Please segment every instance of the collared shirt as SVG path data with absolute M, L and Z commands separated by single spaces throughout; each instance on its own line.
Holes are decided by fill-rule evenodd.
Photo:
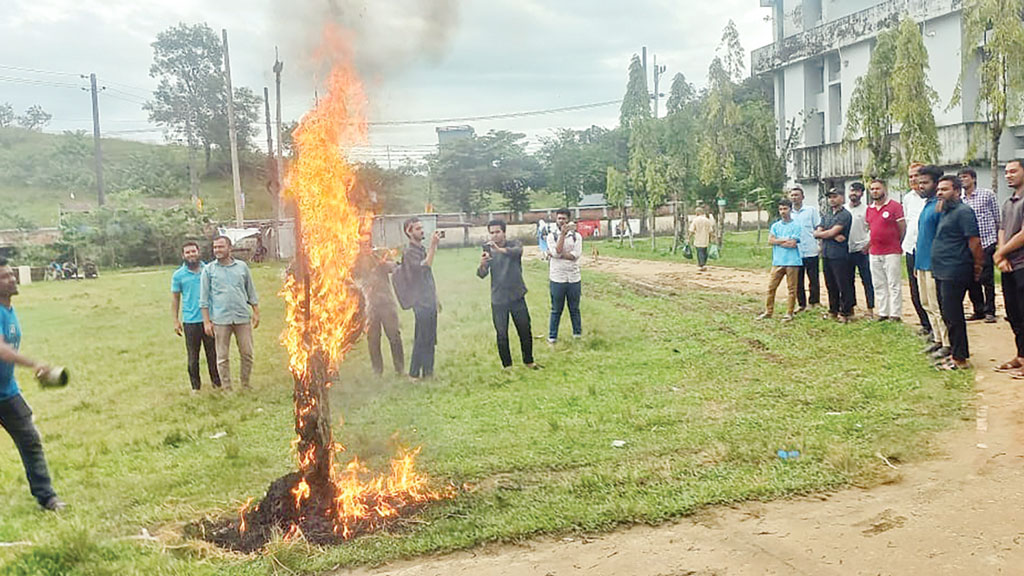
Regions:
M 976 188 L 971 196 L 964 195 L 964 202 L 972 208 L 977 219 L 982 247 L 987 248 L 997 242 L 997 233 L 1000 221 L 1000 213 L 995 193 L 985 188 Z
M 903 252 L 907 254 L 913 254 L 916 250 L 918 230 L 918 221 L 922 210 L 924 206 L 924 199 L 920 197 L 916 191 L 909 191 L 903 197 L 902 204 L 906 222 L 906 232 L 902 244 Z
M 863 201 L 857 206 L 853 206 L 848 203 L 845 207 L 850 213 L 852 217 L 852 223 L 850 231 L 849 244 L 849 249 L 850 253 L 861 252 L 868 246 L 870 239 L 866 222 L 867 206 Z
M 691 220 L 689 228 L 689 234 L 693 236 L 693 243 L 694 247 L 706 248 L 710 246 L 711 240 L 715 227 L 714 221 L 706 215 L 696 216 Z
M 849 235 L 852 222 L 852 215 L 844 208 L 840 208 L 836 213 L 830 208 L 823 216 L 822 220 L 818 228 L 824 230 L 829 230 L 837 226 L 841 226 L 841 230 L 840 234 L 846 238 L 841 243 L 834 238 L 823 239 L 822 243 L 823 251 L 823 257 L 829 259 L 839 259 L 843 260 L 849 258 Z
M 918 221 L 918 232 L 916 248 L 915 267 L 916 270 L 930 271 L 932 268 L 931 259 L 933 242 L 940 215 L 935 209 L 938 201 L 937 195 L 926 200 Z
M 201 278 L 200 308 L 208 308 L 211 321 L 215 324 L 245 324 L 251 321 L 251 306 L 257 306 L 259 302 L 250 271 L 245 262 L 233 258 L 231 264 L 223 265 L 215 260 L 204 267 Z
M 2 330 L 2 338 L 5 343 L 16 351 L 20 348 L 21 332 L 19 323 L 13 307 L 9 308 L 0 304 L 0 330 Z M 17 396 L 20 392 L 17 382 L 14 377 L 14 364 L 0 361 L 0 401 L 4 401 Z
M 491 278 L 491 302 L 495 305 L 505 305 L 523 298 L 527 291 L 523 278 L 521 261 L 523 250 L 521 243 L 515 240 L 508 240 L 505 246 L 507 253 L 503 253 L 493 250 L 491 260 L 485 265 L 477 269 L 478 277 L 483 278 L 490 274 Z
M 423 263 L 426 258 L 426 249 L 423 245 L 410 242 L 404 251 L 402 265 L 405 269 L 411 284 L 414 296 L 412 307 L 422 309 L 437 309 L 437 298 L 436 287 L 431 267 Z
M 1001 218 L 1001 225 L 1000 229 L 1004 231 L 1004 242 L 1008 242 L 1012 237 L 1019 232 L 1024 222 L 1024 203 L 1021 196 L 1013 195 L 1003 202 Z M 1024 266 L 1024 248 L 1015 251 L 1007 255 L 1007 259 L 1015 271 Z
M 940 215 L 932 246 L 931 265 L 932 274 L 937 280 L 973 279 L 973 256 L 969 247 L 969 237 L 979 237 L 979 226 L 973 210 L 963 202 L 958 202 L 951 208 L 947 209 Z
M 821 223 L 821 213 L 817 206 L 806 203 L 798 210 L 792 210 L 792 219 L 800 225 L 801 229 L 801 234 L 798 246 L 799 251 L 802 258 L 817 257 L 820 253 L 820 242 L 813 235 L 813 231 Z
M 547 239 L 549 255 L 549 281 L 556 283 L 573 283 L 581 281 L 580 263 L 583 247 L 582 237 L 576 232 L 570 232 L 565 239 L 562 250 L 573 255 L 576 259 L 568 259 L 560 256 L 557 251 L 558 232 L 552 232 Z
M 185 263 L 172 275 L 171 284 L 171 293 L 181 294 L 182 323 L 202 323 L 203 320 L 199 304 L 202 269 L 205 267 L 205 263 L 200 262 L 198 268 L 193 272 Z
M 879 255 L 902 254 L 900 240 L 899 221 L 905 221 L 903 210 L 900 204 L 891 199 L 887 199 L 885 204 L 879 207 L 873 203 L 868 206 L 866 217 L 870 235 L 870 255 Z
M 799 249 L 800 240 L 802 232 L 800 224 L 791 219 L 787 221 L 779 219 L 770 226 L 770 235 L 781 240 L 797 240 L 797 246 L 790 248 L 775 244 L 772 245 L 772 266 L 800 266 L 803 264 Z

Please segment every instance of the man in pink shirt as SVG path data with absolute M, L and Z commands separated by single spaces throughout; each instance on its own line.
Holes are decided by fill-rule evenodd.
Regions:
M 886 185 L 881 179 L 875 179 L 870 182 L 869 189 L 872 200 L 866 211 L 866 222 L 869 229 L 870 238 L 869 257 L 873 287 L 877 298 L 878 320 L 900 321 L 902 312 L 902 283 L 901 258 L 903 251 L 901 245 L 906 229 L 906 224 L 902 207 L 899 203 L 888 198 Z

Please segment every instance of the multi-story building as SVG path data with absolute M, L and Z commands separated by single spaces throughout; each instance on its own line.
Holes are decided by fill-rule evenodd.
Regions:
M 937 92 L 940 100 L 933 110 L 942 149 L 938 164 L 953 170 L 969 160 L 979 174 L 979 185 L 987 187 L 990 181 L 988 141 L 983 120 L 977 113 L 977 55 L 965 65 L 962 103 L 948 106 L 965 64 L 962 55 L 963 43 L 962 0 L 759 0 L 762 7 L 772 8 L 773 43 L 752 52 L 751 73 L 770 75 L 774 83 L 775 106 L 780 142 L 785 140 L 787 127 L 793 124 L 803 127 L 787 171 L 791 181 L 800 184 L 811 198 L 829 182 L 839 186 L 862 176 L 868 153 L 853 143 L 846 143 L 846 112 L 858 78 L 865 74 L 878 33 L 897 24 L 902 15 L 911 17 L 922 27 L 924 43 L 929 55 L 931 85 Z M 1001 162 L 1024 155 L 1024 127 L 1011 127 L 1004 133 L 999 155 Z

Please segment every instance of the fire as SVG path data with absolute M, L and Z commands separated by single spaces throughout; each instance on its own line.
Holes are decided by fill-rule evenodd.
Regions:
M 398 452 L 387 474 L 375 476 L 355 457 L 339 471 L 335 467 L 335 455 L 345 448 L 333 440 L 327 391 L 340 363 L 362 332 L 360 297 L 352 277 L 362 238 L 368 236 L 373 215 L 354 201 L 355 172 L 345 159 L 348 149 L 367 140 L 366 100 L 361 83 L 348 58 L 342 58 L 329 75 L 327 92 L 304 118 L 292 136 L 297 156 L 289 169 L 285 196 L 296 206 L 297 256 L 281 293 L 287 305 L 286 328 L 281 340 L 289 353 L 289 367 L 295 381 L 294 393 L 297 437 L 292 444 L 298 460 L 300 479 L 290 491 L 300 520 L 316 513 L 331 519 L 334 533 L 344 538 L 377 527 L 409 506 L 452 496 L 453 488 L 431 491 L 427 477 L 415 472 L 417 450 Z M 327 32 L 327 53 L 348 54 L 338 34 Z M 287 528 L 286 540 L 303 535 L 298 523 L 294 522 Z

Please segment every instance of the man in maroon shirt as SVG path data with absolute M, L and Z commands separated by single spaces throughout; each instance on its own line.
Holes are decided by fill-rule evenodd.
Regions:
M 902 206 L 888 197 L 886 185 L 881 179 L 875 179 L 870 182 L 869 188 L 872 202 L 866 209 L 866 222 L 869 229 L 870 239 L 869 255 L 872 281 L 877 300 L 878 320 L 900 321 L 902 312 L 902 282 L 901 259 L 903 251 L 901 245 L 906 229 L 906 224 Z

